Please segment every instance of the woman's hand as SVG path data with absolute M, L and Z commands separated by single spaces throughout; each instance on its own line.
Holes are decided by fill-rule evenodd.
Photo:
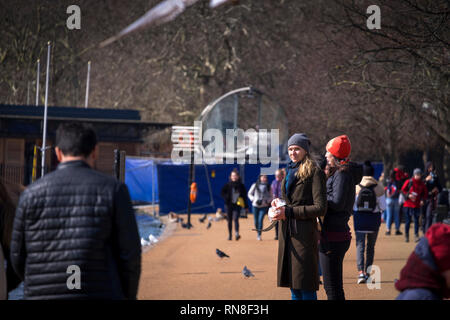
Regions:
M 278 200 L 278 198 L 275 198 L 275 199 L 271 201 L 271 205 L 272 207 L 276 207 L 276 204 Z
M 280 220 L 284 220 L 286 219 L 285 212 L 285 207 L 283 207 L 285 206 L 281 207 L 275 210 L 275 214 L 273 218 L 273 220 L 279 221 Z

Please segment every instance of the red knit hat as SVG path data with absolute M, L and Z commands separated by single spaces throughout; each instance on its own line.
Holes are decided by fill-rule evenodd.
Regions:
M 445 224 L 441 223 L 436 223 L 431 226 L 427 231 L 425 236 L 428 240 L 429 246 L 432 253 L 435 259 L 436 264 L 440 272 L 446 271 L 450 269 L 450 225 Z
M 350 155 L 351 149 L 351 144 L 349 139 L 346 135 L 342 135 L 332 139 L 327 143 L 326 150 L 332 154 L 334 156 L 339 159 L 346 159 Z

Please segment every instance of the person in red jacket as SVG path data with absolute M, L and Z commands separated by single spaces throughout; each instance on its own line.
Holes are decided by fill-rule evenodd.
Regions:
M 410 223 L 413 216 L 414 219 L 414 223 L 415 241 L 418 242 L 419 238 L 419 221 L 420 209 L 427 197 L 428 192 L 425 184 L 422 180 L 422 173 L 421 169 L 417 168 L 413 172 L 413 178 L 406 180 L 401 190 L 405 196 L 405 200 L 406 199 L 404 204 L 406 220 L 405 225 L 405 230 L 406 242 L 409 242 L 409 231 Z

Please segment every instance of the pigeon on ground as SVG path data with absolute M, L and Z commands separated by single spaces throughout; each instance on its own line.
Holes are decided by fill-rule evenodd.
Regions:
M 157 243 L 159 241 L 156 237 L 151 234 L 150 233 L 149 238 L 150 243 Z
M 199 222 L 202 223 L 204 222 L 207 217 L 207 215 L 206 213 L 203 217 L 199 218 Z
M 216 254 L 221 258 L 228 257 L 229 259 L 229 256 L 225 253 L 218 249 L 216 249 Z
M 208 230 L 211 226 L 212 225 L 211 221 L 209 221 L 207 227 Z
M 242 271 L 242 273 L 246 278 L 253 277 L 254 277 L 254 275 L 245 265 Z

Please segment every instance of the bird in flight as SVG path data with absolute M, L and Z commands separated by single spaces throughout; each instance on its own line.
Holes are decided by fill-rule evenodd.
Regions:
M 228 257 L 229 259 L 229 256 L 225 253 L 218 249 L 216 249 L 216 254 L 221 258 Z
M 100 43 L 100 48 L 105 47 L 126 35 L 145 28 L 162 24 L 173 20 L 187 8 L 200 0 L 164 0 L 144 14 L 144 15 L 124 29 L 117 34 Z M 230 0 L 210 0 L 210 7 L 215 8 Z M 237 4 L 238 0 L 231 0 L 233 4 Z

